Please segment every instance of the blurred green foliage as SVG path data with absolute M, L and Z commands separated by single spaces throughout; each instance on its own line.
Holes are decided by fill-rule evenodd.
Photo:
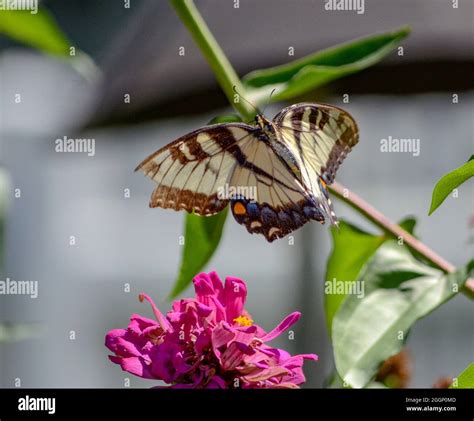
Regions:
M 474 363 L 471 363 L 455 380 L 452 385 L 451 388 L 453 388 L 474 389 Z
M 0 32 L 17 41 L 49 54 L 61 56 L 68 56 L 71 43 L 64 33 L 59 27 L 50 13 L 45 8 L 40 8 L 36 14 L 33 14 L 29 11 L 0 10 Z
M 184 240 L 182 256 L 178 277 L 174 285 L 170 298 L 174 298 L 188 287 L 190 282 L 193 278 L 208 262 L 216 250 L 221 238 L 225 221 L 227 214 L 227 209 L 215 215 L 204 218 L 194 214 L 187 215 L 186 219 Z
M 52 15 L 43 7 L 39 7 L 37 13 L 33 15 L 30 11 L 24 10 L 0 10 L 0 33 L 16 41 L 62 60 L 72 67 L 87 80 L 92 81 L 99 77 L 100 71 L 92 60 L 86 53 L 75 47 L 58 25 Z

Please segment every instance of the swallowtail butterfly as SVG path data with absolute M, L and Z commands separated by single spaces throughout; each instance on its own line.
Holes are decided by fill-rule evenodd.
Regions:
M 358 143 L 358 129 L 355 121 L 347 112 L 334 106 L 309 103 L 301 103 L 284 108 L 271 122 L 259 113 L 255 119 L 255 126 L 242 123 L 225 123 L 206 126 L 181 137 L 146 158 L 137 168 L 158 184 L 150 198 L 150 207 L 159 207 L 196 213 L 203 216 L 213 215 L 224 209 L 229 203 L 235 220 L 246 227 L 250 233 L 263 234 L 269 242 L 285 236 L 310 220 L 314 220 L 324 223 L 326 219 L 332 224 L 338 224 L 328 193 L 327 185 L 333 183 L 337 169 L 353 146 Z

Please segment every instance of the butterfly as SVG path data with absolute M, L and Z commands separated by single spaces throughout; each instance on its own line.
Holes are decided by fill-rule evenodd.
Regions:
M 346 156 L 358 142 L 358 130 L 356 122 L 346 111 L 331 105 L 311 103 L 299 103 L 283 109 L 270 122 L 262 113 L 255 116 L 255 126 L 239 122 L 208 125 L 181 137 L 147 157 L 137 168 L 154 181 L 157 185 L 151 196 L 150 207 L 168 208 L 208 216 L 216 214 L 229 205 L 236 221 L 245 226 L 250 233 L 263 234 L 269 242 L 287 235 L 311 220 L 323 223 L 327 220 L 332 224 L 338 224 L 326 186 L 333 182 L 338 168 Z

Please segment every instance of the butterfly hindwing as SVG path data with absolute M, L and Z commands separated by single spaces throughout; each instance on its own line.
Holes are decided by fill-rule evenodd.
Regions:
M 255 233 L 264 235 L 267 241 L 271 242 L 276 239 L 281 238 L 296 230 L 310 220 L 315 220 L 324 223 L 324 216 L 320 209 L 309 199 L 303 198 L 295 204 L 288 204 L 283 207 L 277 208 L 267 203 L 262 204 L 248 199 L 244 197 L 238 197 L 231 200 L 231 207 L 234 218 L 239 223 L 246 226 L 247 230 L 253 234 Z
M 246 226 L 248 232 L 263 234 L 269 242 L 282 237 L 302 226 L 311 219 L 324 222 L 322 211 L 312 197 L 306 193 L 301 183 L 289 167 L 290 163 L 280 155 L 284 152 L 280 149 L 278 155 L 268 143 L 261 141 L 249 142 L 242 151 L 247 157 L 249 164 L 236 166 L 229 185 L 236 187 L 237 194 L 231 199 L 231 209 L 234 217 L 237 222 Z

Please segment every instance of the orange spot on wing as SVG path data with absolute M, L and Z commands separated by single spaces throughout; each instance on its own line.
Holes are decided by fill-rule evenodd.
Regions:
M 325 182 L 321 177 L 320 179 L 321 183 L 325 189 L 327 188 L 327 184 Z
M 246 214 L 246 210 L 245 206 L 241 203 L 240 202 L 236 202 L 234 205 L 233 210 L 236 215 L 244 215 Z

